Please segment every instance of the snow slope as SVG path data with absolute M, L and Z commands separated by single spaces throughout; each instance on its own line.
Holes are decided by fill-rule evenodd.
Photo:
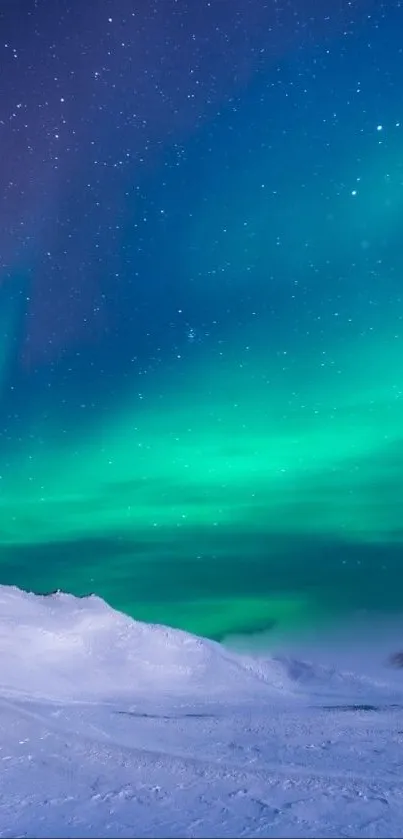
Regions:
M 208 837 L 212 836 L 279 837 L 403 837 L 403 677 L 385 668 L 379 679 L 283 657 L 268 658 L 239 655 L 219 645 L 175 630 L 138 623 L 120 614 L 96 597 L 79 599 L 63 594 L 41 597 L 0 586 L 0 837 Z

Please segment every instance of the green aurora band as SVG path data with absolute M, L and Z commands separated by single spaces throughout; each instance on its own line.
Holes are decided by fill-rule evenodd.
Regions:
M 388 173 L 368 156 L 357 187 L 356 168 L 348 172 L 340 159 L 338 186 L 327 214 L 317 184 L 314 191 L 305 188 L 302 160 L 288 178 L 277 220 L 285 232 L 281 260 L 289 278 L 288 317 L 278 326 L 269 308 L 257 304 L 266 285 L 268 301 L 269 275 L 277 245 L 269 239 L 270 219 L 263 184 L 270 179 L 270 164 L 257 158 L 243 177 L 221 179 L 216 215 L 195 214 L 177 245 L 185 276 L 203 276 L 191 292 L 213 302 L 226 292 L 229 300 L 244 294 L 248 325 L 218 324 L 220 342 L 208 335 L 188 346 L 186 356 L 143 381 L 141 394 L 135 385 L 118 407 L 61 447 L 56 420 L 44 411 L 24 443 L 10 453 L 2 483 L 1 580 L 42 591 L 60 588 L 79 593 L 93 591 L 139 619 L 163 622 L 216 637 L 235 632 L 315 626 L 351 608 L 399 609 L 403 528 L 403 339 L 400 310 L 394 306 L 390 272 L 379 290 L 382 265 L 370 291 L 365 259 L 387 241 L 396 256 L 402 200 L 399 134 L 392 146 Z M 322 275 L 330 261 L 339 273 L 339 293 L 330 299 Z M 244 218 L 255 232 L 247 262 L 255 264 L 254 280 L 247 271 Z M 303 305 L 299 289 L 310 283 L 311 303 Z M 393 268 L 401 283 L 403 262 L 400 254 Z M 228 289 L 219 284 L 222 265 L 230 279 Z
M 16 458 L 3 500 L 3 548 L 38 546 L 45 560 L 32 567 L 31 585 L 38 590 L 57 586 L 81 592 L 93 589 L 138 617 L 163 621 L 215 636 L 231 630 L 263 628 L 281 620 L 290 625 L 315 619 L 344 603 L 351 570 L 346 545 L 402 545 L 402 464 L 403 394 L 397 390 L 395 370 L 403 366 L 402 342 L 383 338 L 381 359 L 377 340 L 371 360 L 367 346 L 361 356 L 357 343 L 343 341 L 327 363 L 318 346 L 300 363 L 281 355 L 264 363 L 255 328 L 248 338 L 248 362 L 236 363 L 237 357 L 244 359 L 244 345 L 228 347 L 229 363 L 201 352 L 178 382 L 172 375 L 171 394 L 163 399 L 146 391 L 103 427 L 65 450 L 32 444 L 26 449 L 31 471 Z M 325 574 L 315 590 L 315 550 L 336 541 L 341 547 L 338 555 L 340 591 L 333 587 L 324 595 Z M 46 563 L 46 544 L 53 546 L 51 567 Z M 382 583 L 382 570 L 377 569 L 374 594 Z M 301 594 L 303 578 L 309 583 Z M 324 565 L 332 558 L 321 555 Z M 303 554 L 312 551 L 305 564 Z M 286 387 L 283 374 L 288 365 Z M 19 576 L 13 559 L 13 574 Z

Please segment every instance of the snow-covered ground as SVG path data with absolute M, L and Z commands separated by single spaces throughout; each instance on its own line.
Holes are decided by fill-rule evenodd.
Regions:
M 64 594 L 42 597 L 0 586 L 0 837 L 314 837 L 403 837 L 403 671 L 379 666 L 379 673 L 362 674 L 283 656 L 249 656 L 176 630 L 134 622 L 95 597 L 80 600 Z

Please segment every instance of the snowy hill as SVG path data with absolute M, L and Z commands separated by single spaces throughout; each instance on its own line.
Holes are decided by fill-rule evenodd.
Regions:
M 97 597 L 79 599 L 63 594 L 41 597 L 0 586 L 0 837 L 118 837 L 301 836 L 403 836 L 403 679 L 385 668 L 379 678 L 301 661 L 291 657 L 259 658 L 234 653 L 218 644 L 176 630 L 138 623 L 115 611 Z

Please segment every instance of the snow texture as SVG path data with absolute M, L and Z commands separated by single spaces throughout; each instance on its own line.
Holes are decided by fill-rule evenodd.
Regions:
M 403 837 L 403 676 L 386 666 L 379 677 L 296 660 L 288 656 L 241 655 L 218 644 L 176 630 L 134 622 L 94 596 L 80 600 L 62 593 L 43 597 L 0 586 L 0 837 Z

